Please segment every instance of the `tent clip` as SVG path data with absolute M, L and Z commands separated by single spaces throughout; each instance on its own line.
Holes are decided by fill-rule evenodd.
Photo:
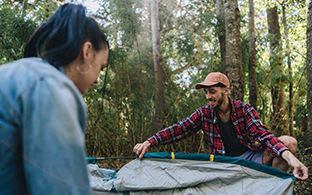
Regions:
M 174 152 L 171 152 L 171 158 L 174 159 L 175 159 L 175 157 Z

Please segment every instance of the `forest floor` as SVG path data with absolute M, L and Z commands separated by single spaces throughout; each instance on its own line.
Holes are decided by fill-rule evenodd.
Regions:
M 312 147 L 308 148 L 299 149 L 296 156 L 299 160 L 307 166 L 309 170 L 309 176 L 308 180 L 304 181 L 302 181 L 296 180 L 295 183 L 294 187 L 294 191 L 293 195 L 312 195 Z
M 309 148 L 305 148 L 299 149 L 296 155 L 297 158 L 308 167 L 309 171 L 309 176 L 308 180 L 304 181 L 295 180 L 294 189 L 293 195 L 312 195 L 312 147 Z M 99 161 L 99 167 L 104 168 L 106 168 L 118 170 L 123 166 L 132 160 L 133 159 L 122 159 L 118 160 L 103 160 Z

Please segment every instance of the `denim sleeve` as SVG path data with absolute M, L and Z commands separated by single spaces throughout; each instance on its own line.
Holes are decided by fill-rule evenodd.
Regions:
M 78 90 L 73 87 L 75 87 L 69 80 L 50 77 L 46 77 L 30 84 L 29 88 L 23 92 L 21 96 L 22 105 L 22 136 L 24 171 L 26 179 L 26 183 L 29 194 L 37 195 L 68 194 L 73 194 L 77 195 L 82 194 L 91 194 L 85 157 L 84 138 L 84 134 L 83 130 L 86 120 L 86 109 L 81 94 L 77 94 Z

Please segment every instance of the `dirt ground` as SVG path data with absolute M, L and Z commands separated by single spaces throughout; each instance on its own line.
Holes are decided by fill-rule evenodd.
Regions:
M 307 166 L 309 170 L 309 176 L 308 180 L 304 181 L 295 181 L 294 190 L 294 195 L 312 195 L 312 146 L 311 148 L 307 148 L 299 150 L 299 151 L 296 156 L 297 156 L 297 158 Z

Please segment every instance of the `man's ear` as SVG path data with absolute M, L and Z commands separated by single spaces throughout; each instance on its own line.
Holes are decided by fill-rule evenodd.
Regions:
M 229 87 L 225 87 L 223 88 L 224 90 L 224 94 L 226 94 L 226 96 L 229 92 Z
M 82 56 L 83 60 L 87 60 L 90 61 L 90 59 L 92 56 L 92 46 L 91 42 L 87 41 L 83 44 L 82 49 Z

